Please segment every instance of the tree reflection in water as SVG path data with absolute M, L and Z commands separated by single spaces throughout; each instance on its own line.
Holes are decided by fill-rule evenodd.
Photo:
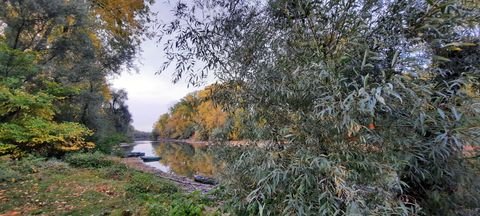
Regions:
M 214 163 L 213 156 L 209 154 L 206 148 L 202 146 L 198 146 L 185 143 L 152 143 L 154 149 L 156 154 L 161 157 L 161 163 L 169 167 L 172 172 L 179 175 L 191 177 L 197 174 L 207 176 L 212 176 L 215 172 L 215 168 Z

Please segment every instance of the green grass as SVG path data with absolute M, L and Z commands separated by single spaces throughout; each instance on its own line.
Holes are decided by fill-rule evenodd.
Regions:
M 102 155 L 96 154 L 81 154 L 69 156 L 65 161 L 31 157 L 16 162 L 5 158 L 0 158 L 0 207 L 0 214 L 17 212 L 21 215 L 217 215 L 211 206 L 215 204 L 200 193 L 185 193 L 171 183 L 153 175 L 132 170 L 121 164 Z M 75 158 L 83 160 L 86 164 L 80 164 Z

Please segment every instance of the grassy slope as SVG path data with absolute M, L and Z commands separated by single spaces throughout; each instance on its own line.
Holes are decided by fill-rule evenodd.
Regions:
M 69 163 L 56 160 L 47 160 L 40 158 L 29 158 L 19 161 L 12 161 L 4 158 L 0 158 L 0 214 L 25 215 L 35 214 L 50 215 L 205 215 L 216 214 L 211 211 L 204 211 L 213 203 L 198 193 L 187 194 L 179 190 L 175 185 L 152 175 L 132 170 L 101 155 L 95 154 L 80 154 L 66 159 Z

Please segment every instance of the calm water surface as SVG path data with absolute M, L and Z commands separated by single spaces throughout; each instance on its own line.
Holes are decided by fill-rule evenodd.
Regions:
M 213 156 L 209 154 L 204 146 L 188 144 L 186 143 L 160 142 L 152 141 L 135 141 L 133 148 L 128 149 L 131 152 L 144 152 L 146 156 L 157 156 L 161 157 L 161 160 L 156 162 L 149 162 L 144 164 L 151 166 L 164 172 L 173 173 L 179 175 L 191 177 L 195 175 L 213 176 L 215 172 Z

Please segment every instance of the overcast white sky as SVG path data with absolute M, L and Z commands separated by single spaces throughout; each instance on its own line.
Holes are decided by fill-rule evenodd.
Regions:
M 143 53 L 139 59 L 139 73 L 131 72 L 133 73 L 124 72 L 121 76 L 113 77 L 109 81 L 115 89 L 125 89 L 128 93 L 129 100 L 127 102 L 130 111 L 133 116 L 133 126 L 138 130 L 150 132 L 154 123 L 161 114 L 168 112 L 168 108 L 187 94 L 201 88 L 195 88 L 191 87 L 187 88 L 186 82 L 180 82 L 176 84 L 172 83 L 171 71 L 166 71 L 160 75 L 155 75 L 155 72 L 158 71 L 164 61 L 163 52 L 161 46 L 154 41 L 147 41 L 142 44 Z M 173 6 L 166 3 L 162 0 L 157 0 L 152 9 L 158 13 L 158 18 L 164 22 L 171 20 L 173 16 L 171 11 Z

